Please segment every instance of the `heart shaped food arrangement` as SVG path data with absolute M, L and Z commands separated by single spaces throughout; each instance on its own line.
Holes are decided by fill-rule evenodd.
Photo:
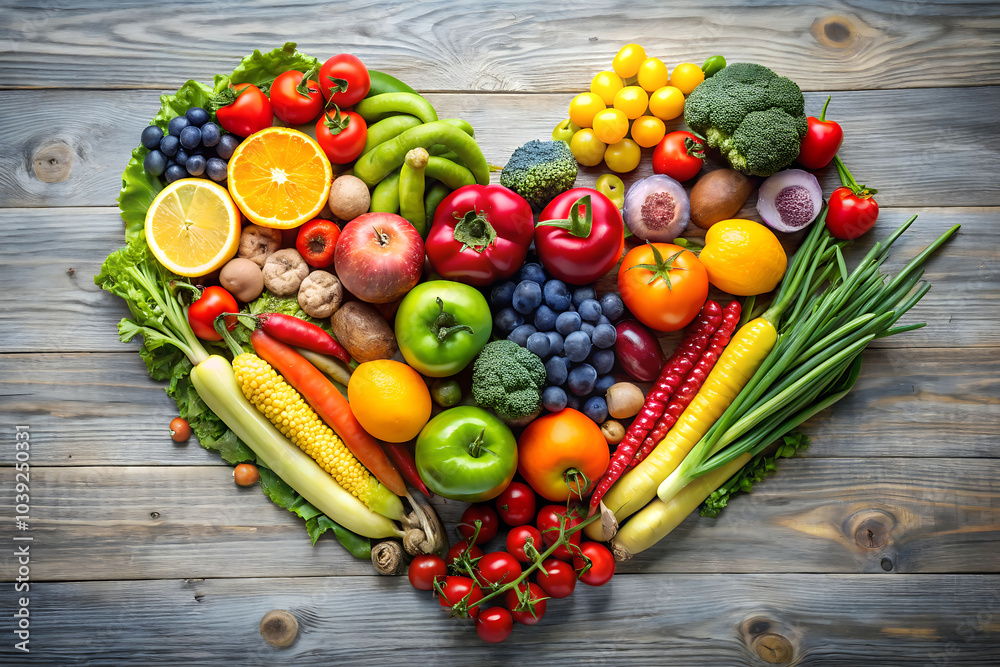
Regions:
M 329 530 L 354 557 L 368 559 L 385 575 L 407 572 L 413 587 L 433 594 L 456 617 L 471 618 L 484 641 L 503 641 L 518 624 L 539 623 L 549 599 L 570 596 L 577 583 L 604 585 L 620 562 L 653 546 L 696 509 L 710 517 L 809 442 L 798 426 L 848 393 L 860 374 L 863 350 L 872 340 L 923 326 L 896 323 L 927 291 L 920 265 L 957 230 L 952 227 L 891 278 L 879 270 L 891 247 L 914 219 L 874 245 L 851 271 L 842 250 L 878 219 L 873 190 L 858 184 L 837 155 L 844 134 L 837 122 L 806 116 L 798 85 L 759 64 L 727 64 L 721 56 L 672 68 L 631 43 L 575 98 L 549 138 L 531 138 L 508 158 L 497 183 L 468 121 L 444 117 L 408 85 L 344 53 L 320 62 L 289 43 L 268 53 L 255 52 L 210 86 L 190 80 L 162 103 L 125 170 L 119 202 L 128 244 L 108 256 L 95 282 L 126 301 L 133 316 L 118 324 L 122 342 L 141 335 L 140 354 L 154 380 L 165 381 L 181 415 L 170 426 L 175 441 L 192 435 L 233 466 L 236 484 L 259 485 L 271 500 L 301 517 L 313 542 Z M 461 517 L 454 547 L 430 500 L 433 496 L 471 503 Z M 843 183 L 826 201 L 814 171 L 833 162 Z M 736 217 L 756 190 L 760 222 Z M 580 165 L 595 173 L 596 188 L 577 186 Z M 655 173 L 640 180 L 632 175 L 645 159 Z M 689 130 L 666 130 L 683 118 Z

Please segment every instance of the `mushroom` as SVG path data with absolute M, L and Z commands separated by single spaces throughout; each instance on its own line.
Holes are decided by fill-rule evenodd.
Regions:
M 282 239 L 280 230 L 251 224 L 244 228 L 241 233 L 240 243 L 237 256 L 251 261 L 259 267 L 263 268 L 268 258 L 280 248 Z
M 269 291 L 276 296 L 291 296 L 297 293 L 302 282 L 309 274 L 309 267 L 297 250 L 289 248 L 275 252 L 268 257 L 263 268 L 263 274 L 264 284 Z
M 606 393 L 606 400 L 610 416 L 616 419 L 628 418 L 636 415 L 642 407 L 644 402 L 644 394 L 636 385 L 626 382 L 620 382 L 611 386 Z
M 249 259 L 238 257 L 231 260 L 222 267 L 219 280 L 221 285 L 240 302 L 247 303 L 256 299 L 262 293 L 264 286 L 264 280 L 262 270 L 256 263 Z
M 368 211 L 370 204 L 370 194 L 368 188 L 360 178 L 352 175 L 344 175 L 335 179 L 331 186 L 328 202 L 331 213 L 338 218 L 345 221 L 349 221 Z
M 298 302 L 303 311 L 314 318 L 321 319 L 331 316 L 339 307 L 343 298 L 343 290 L 340 280 L 334 275 L 324 270 L 314 270 L 302 281 L 298 291 Z
M 267 612 L 262 618 L 260 624 L 260 632 L 263 638 L 271 645 L 277 647 L 287 647 L 293 642 L 297 635 L 298 625 L 296 618 L 288 611 L 275 609 Z

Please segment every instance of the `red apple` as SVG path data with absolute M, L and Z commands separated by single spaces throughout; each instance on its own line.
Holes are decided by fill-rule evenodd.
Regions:
M 358 216 L 344 226 L 337 242 L 334 259 L 335 270 L 344 287 L 358 298 L 369 303 L 388 303 L 400 298 L 415 286 L 420 279 L 424 262 L 424 243 L 418 231 L 403 217 L 392 213 L 372 212 Z

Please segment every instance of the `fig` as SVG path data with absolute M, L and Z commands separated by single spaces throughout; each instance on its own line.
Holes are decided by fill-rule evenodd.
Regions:
M 671 242 L 685 230 L 690 220 L 690 202 L 687 193 L 678 181 L 666 175 L 656 174 L 637 181 L 629 189 L 625 197 L 623 215 L 625 223 L 634 235 L 640 239 L 656 242 Z
M 762 219 L 771 229 L 781 232 L 796 232 L 805 228 L 817 218 L 822 206 L 822 190 L 816 177 L 810 173 L 799 169 L 790 169 L 776 173 L 769 177 L 761 184 L 758 196 L 757 209 Z

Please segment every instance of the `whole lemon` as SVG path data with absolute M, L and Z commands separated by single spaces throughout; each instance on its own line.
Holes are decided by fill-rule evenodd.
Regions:
M 727 219 L 714 224 L 706 233 L 706 245 L 698 256 L 708 273 L 709 281 L 718 288 L 733 295 L 744 296 L 756 295 L 772 291 L 784 276 L 787 265 L 787 257 L 777 237 L 764 225 L 745 219 Z

